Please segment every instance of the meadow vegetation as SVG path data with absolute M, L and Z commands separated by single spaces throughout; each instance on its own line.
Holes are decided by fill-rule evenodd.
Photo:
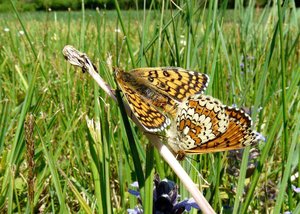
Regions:
M 91 213 L 125 213 L 127 208 L 134 208 L 137 204 L 136 198 L 128 193 L 131 183 L 139 179 L 133 162 L 129 143 L 117 104 L 107 97 L 90 76 L 66 62 L 61 51 L 65 45 L 70 44 L 88 54 L 98 68 L 100 74 L 111 86 L 115 87 L 113 76 L 106 62 L 112 56 L 113 65 L 129 70 L 138 67 L 177 66 L 202 72 L 211 76 L 207 93 L 219 99 L 225 104 L 248 108 L 254 122 L 253 128 L 265 136 L 267 142 L 261 142 L 253 149 L 248 148 L 238 153 L 230 152 L 192 156 L 194 168 L 185 160 L 182 164 L 206 197 L 217 213 L 267 213 L 300 212 L 300 196 L 296 189 L 300 186 L 300 178 L 295 175 L 300 171 L 299 143 L 300 121 L 299 83 L 300 77 L 300 47 L 299 12 L 292 3 L 256 9 L 251 1 L 248 7 L 236 4 L 234 10 L 227 10 L 210 0 L 205 11 L 191 0 L 177 7 L 166 2 L 159 5 L 158 9 L 121 11 L 117 5 L 116 10 L 50 12 L 20 13 L 16 12 L 0 14 L 0 205 L 0 211 L 10 213 L 50 212 Z M 153 193 L 144 189 L 153 179 L 154 172 L 177 183 L 182 199 L 190 196 L 172 171 L 132 122 L 133 138 L 136 142 L 145 183 L 140 185 L 146 213 L 151 211 L 148 205 Z M 199 177 L 198 172 L 209 182 L 209 187 Z M 88 119 L 94 119 L 88 126 Z
M 46 11 L 50 8 L 56 10 L 66 10 L 70 9 L 75 10 L 80 10 L 83 2 L 86 9 L 94 9 L 98 8 L 103 9 L 116 9 L 115 0 L 83 0 L 85 1 L 79 0 L 34 0 L 36 1 L 28 0 L 15 0 L 14 2 L 17 9 L 22 12 L 27 11 Z M 121 8 L 126 10 L 131 9 L 140 8 L 144 8 L 144 4 L 148 9 L 151 5 L 152 9 L 156 9 L 160 8 L 161 0 L 153 0 L 149 1 L 139 0 L 132 1 L 126 0 L 118 0 L 118 3 Z M 0 12 L 5 12 L 12 11 L 12 6 L 11 8 L 10 0 L 0 0 Z M 228 8 L 232 9 L 236 3 L 235 0 L 219 0 L 218 3 L 219 5 L 226 4 Z M 268 0 L 255 0 L 255 6 L 262 7 L 268 4 Z M 245 6 L 250 5 L 248 4 L 252 2 L 249 0 L 245 0 L 241 3 Z M 201 8 L 204 8 L 204 0 L 201 0 L 197 2 L 200 3 Z M 299 8 L 299 2 L 298 5 Z

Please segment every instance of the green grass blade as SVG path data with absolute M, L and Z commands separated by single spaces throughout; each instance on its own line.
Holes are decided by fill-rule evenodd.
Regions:
M 13 1 L 11 0 L 10 0 L 11 6 L 12 6 L 15 13 L 19 21 L 19 22 L 21 25 L 26 37 L 28 42 L 29 42 L 30 47 L 36 59 L 37 59 L 38 56 L 36 51 L 34 47 L 32 42 L 31 42 L 32 40 L 29 35 L 21 18 L 19 14 Z
M 65 212 L 68 210 L 65 203 L 65 197 L 63 193 L 63 188 L 62 188 L 58 173 L 57 168 L 54 161 L 55 159 L 53 155 L 48 151 L 48 149 L 45 144 L 47 143 L 43 141 L 43 137 L 38 127 L 36 127 L 39 134 L 39 138 L 41 139 L 43 148 L 43 152 L 45 156 L 46 162 L 48 163 L 51 174 L 52 179 L 51 179 L 54 185 L 56 192 L 55 192 L 60 204 L 60 210 L 61 212 Z
M 143 171 L 141 166 L 141 162 L 139 158 L 139 154 L 136 145 L 131 128 L 129 121 L 126 114 L 125 109 L 123 105 L 122 99 L 118 90 L 116 94 L 117 96 L 119 105 L 123 121 L 125 128 L 126 126 L 126 131 L 130 148 L 132 153 L 133 162 L 135 167 L 135 171 L 139 184 L 140 189 L 144 188 L 145 180 Z
M 273 145 L 274 140 L 275 136 L 276 135 L 282 120 L 282 114 L 278 113 L 273 121 L 274 121 L 272 126 L 267 137 L 267 142 L 266 142 L 260 157 L 259 163 L 256 169 L 252 178 L 251 184 L 248 191 L 245 201 L 242 208 L 242 213 L 247 213 L 247 209 L 253 196 L 253 194 L 258 182 L 260 174 L 263 168 L 265 162 L 270 153 L 271 148 Z M 300 72 L 296 72 L 294 78 L 293 78 L 289 88 L 287 91 L 287 101 L 291 100 L 292 96 L 296 93 L 295 92 L 298 88 L 297 84 L 299 83 L 300 79 Z M 282 107 L 281 105 L 280 108 Z
M 291 174 L 291 167 L 294 160 L 296 149 L 295 151 L 296 145 L 300 142 L 298 142 L 300 134 L 300 120 L 298 120 L 296 125 L 294 129 L 296 131 L 293 133 L 292 140 L 288 153 L 287 162 L 286 160 L 284 171 L 281 182 L 279 186 L 279 192 L 274 209 L 274 214 L 278 214 L 281 213 L 281 206 L 282 208 L 284 198 L 286 194 L 286 189 L 288 188 L 287 192 L 288 191 L 292 191 L 291 186 L 289 186 L 288 180 L 290 180 Z M 299 111 L 295 116 L 299 118 L 300 116 Z M 299 110 L 300 105 L 298 104 L 297 106 Z M 292 210 L 292 208 L 289 209 Z
M 23 139 L 22 141 L 23 135 L 23 126 L 26 115 L 30 107 L 34 94 L 36 78 L 37 77 L 37 73 L 39 66 L 37 65 L 34 73 L 30 81 L 29 82 L 29 87 L 27 91 L 25 99 L 23 104 L 21 113 L 18 122 L 18 124 L 13 143 L 12 144 L 12 151 L 8 156 L 8 161 L 7 166 L 15 166 L 13 165 L 17 164 L 16 162 L 25 146 Z M 3 181 L 2 188 L 1 192 L 3 193 L 5 190 L 8 180 L 9 171 L 11 170 L 10 167 L 6 169 L 6 170 Z
M 152 145 L 148 145 L 147 147 L 146 158 L 146 164 L 145 177 L 145 181 L 144 202 L 143 206 L 144 210 L 144 213 L 153 213 L 152 209 L 153 207 L 153 188 L 154 170 L 155 172 L 154 163 L 154 148 Z
M 133 55 L 132 46 L 131 48 L 131 43 L 127 34 L 127 32 L 125 28 L 125 27 L 121 14 L 121 12 L 118 1 L 116 0 L 114 1 L 118 16 L 118 20 L 120 21 L 121 27 L 125 37 L 124 39 L 125 39 L 127 46 L 131 61 L 132 67 L 135 68 L 135 60 Z
M 84 0 L 81 0 L 81 6 L 82 4 L 81 9 L 82 15 L 81 24 L 80 39 L 80 49 L 83 50 L 85 49 L 85 30 L 86 26 L 85 24 L 86 20 L 85 19 L 85 11 Z

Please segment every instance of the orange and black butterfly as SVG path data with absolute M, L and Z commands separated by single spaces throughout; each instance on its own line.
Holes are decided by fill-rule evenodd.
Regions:
M 177 106 L 185 99 L 191 95 L 203 93 L 207 87 L 210 78 L 205 74 L 176 67 L 155 67 L 153 68 L 139 68 L 126 72 L 122 70 L 116 69 L 116 79 L 133 113 L 145 129 L 150 132 L 156 132 L 163 131 L 166 127 L 170 125 L 170 118 L 175 117 L 177 110 Z
M 253 145 L 260 139 L 260 135 L 251 129 L 252 124 L 252 120 L 244 111 L 223 105 L 220 101 L 212 97 L 203 94 L 209 82 L 209 78 L 206 74 L 175 67 L 158 67 L 156 68 L 140 68 L 127 72 L 120 70 L 116 70 L 116 79 L 133 113 L 145 129 L 150 132 L 159 132 L 166 129 L 166 133 L 168 141 L 167 144 L 176 154 L 197 154 L 239 149 L 249 145 Z M 171 123 L 171 128 L 167 128 Z

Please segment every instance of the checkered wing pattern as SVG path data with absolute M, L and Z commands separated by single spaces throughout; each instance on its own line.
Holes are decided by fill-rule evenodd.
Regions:
M 209 77 L 205 74 L 196 71 L 186 70 L 182 68 L 176 67 L 158 67 L 156 68 L 141 68 L 130 71 L 130 73 L 134 75 L 147 85 L 148 85 L 154 88 L 162 94 L 164 94 L 179 102 L 181 102 L 188 97 L 195 94 L 203 93 L 206 89 L 209 81 Z
M 176 153 L 183 154 L 188 154 L 192 153 L 196 154 L 215 152 L 238 149 L 242 148 L 246 146 L 255 144 L 258 140 L 258 136 L 257 133 L 251 130 L 252 120 L 244 111 L 223 105 L 220 101 L 212 97 L 200 94 L 198 95 L 194 95 L 190 97 L 179 106 L 176 118 L 176 124 L 173 125 L 167 133 L 169 137 L 169 145 Z
M 176 123 L 177 125 L 177 131 L 179 139 L 185 142 L 183 146 L 185 150 L 191 149 L 207 142 L 217 137 L 226 131 L 228 124 L 228 116 L 226 113 L 225 106 L 222 105 L 220 101 L 209 96 L 200 95 L 196 95 L 192 98 L 187 100 L 180 109 L 178 114 Z
M 173 118 L 176 116 L 177 108 L 180 103 L 190 95 L 202 93 L 207 87 L 209 79 L 207 75 L 194 71 L 189 71 L 181 68 L 173 67 L 159 67 L 155 68 L 143 68 L 135 69 L 129 72 L 118 70 L 116 72 L 116 79 L 126 98 L 134 114 L 144 127 L 151 132 L 163 131 L 170 123 L 168 118 L 169 116 Z
M 202 153 L 217 152 L 244 148 L 246 146 L 254 145 L 258 142 L 259 138 L 258 133 L 251 129 L 252 121 L 250 117 L 243 111 L 239 109 L 228 107 L 226 107 L 226 112 L 229 117 L 229 122 L 228 127 L 225 133 L 214 139 L 198 146 L 191 150 L 185 151 L 187 153 Z

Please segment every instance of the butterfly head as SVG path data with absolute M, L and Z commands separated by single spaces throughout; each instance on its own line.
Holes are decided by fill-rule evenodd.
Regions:
M 113 65 L 113 72 L 114 76 L 118 79 L 120 79 L 121 76 L 124 72 L 124 70 L 118 67 L 114 67 Z

